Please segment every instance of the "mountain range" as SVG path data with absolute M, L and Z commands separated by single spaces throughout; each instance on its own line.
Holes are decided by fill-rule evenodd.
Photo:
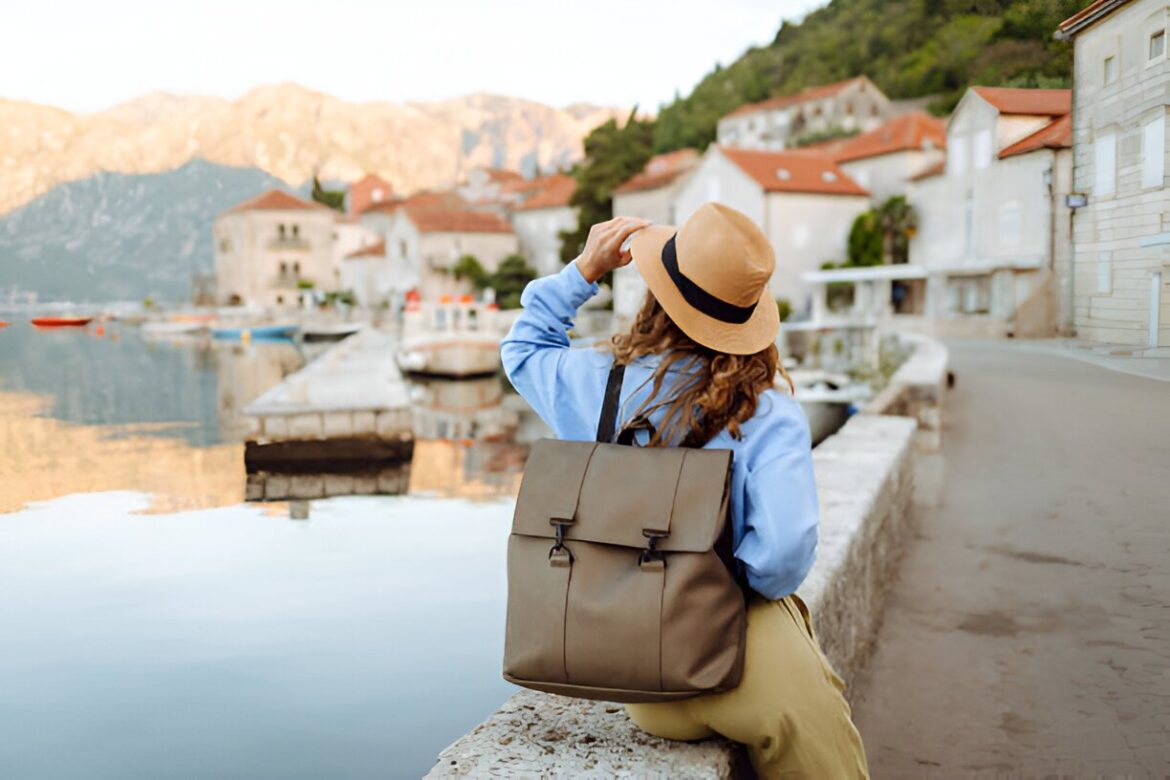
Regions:
M 171 171 L 196 158 L 227 166 L 259 169 L 295 187 L 318 175 L 323 179 L 350 182 L 368 171 L 380 174 L 402 192 L 453 184 L 469 166 L 507 167 L 529 173 L 565 166 L 580 156 L 582 138 L 595 126 L 627 112 L 585 104 L 557 108 L 514 97 L 480 94 L 433 102 L 397 103 L 387 102 L 351 103 L 292 83 L 256 88 L 236 100 L 155 93 L 94 113 L 76 114 L 58 108 L 0 98 L 0 215 L 27 203 L 59 184 L 103 173 L 143 174 Z

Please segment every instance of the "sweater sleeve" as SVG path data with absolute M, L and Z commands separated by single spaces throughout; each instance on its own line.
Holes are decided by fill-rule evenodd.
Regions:
M 590 368 L 583 350 L 571 350 L 568 335 L 579 307 L 598 292 L 598 285 L 585 280 L 575 263 L 570 263 L 561 272 L 532 281 L 521 295 L 522 312 L 501 344 L 501 359 L 507 377 L 515 388 L 559 438 L 590 438 L 587 423 L 581 415 L 583 405 L 577 397 L 584 389 L 594 394 L 600 391 L 587 378 Z

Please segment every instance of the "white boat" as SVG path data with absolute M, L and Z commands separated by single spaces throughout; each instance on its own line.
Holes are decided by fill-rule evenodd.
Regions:
M 415 374 L 460 378 L 496 374 L 500 368 L 499 348 L 502 335 L 496 319 L 498 310 L 495 304 L 476 303 L 466 296 L 456 300 L 449 296 L 443 296 L 438 303 L 410 302 L 404 312 L 401 346 L 396 358 L 402 371 Z

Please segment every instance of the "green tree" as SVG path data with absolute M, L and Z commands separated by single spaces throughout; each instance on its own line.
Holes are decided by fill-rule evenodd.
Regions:
M 482 290 L 490 285 L 490 276 L 474 255 L 463 254 L 451 268 L 450 272 L 456 279 L 469 281 L 476 290 Z
M 323 188 L 317 176 L 314 174 L 311 195 L 312 200 L 340 212 L 344 213 L 346 192 L 343 190 L 327 190 Z
M 906 263 L 909 259 L 909 243 L 918 228 L 918 214 L 903 195 L 889 197 L 876 211 L 876 222 L 882 236 L 884 262 L 895 263 Z
M 502 309 L 514 309 L 520 307 L 520 295 L 527 284 L 536 278 L 537 272 L 530 266 L 522 255 L 514 254 L 503 259 L 495 272 L 490 277 L 489 286 L 495 290 L 497 302 Z
M 876 210 L 869 210 L 859 215 L 855 218 L 848 237 L 848 259 L 845 265 L 849 267 L 881 265 L 883 261 L 883 236 L 878 222 Z
M 621 183 L 640 171 L 652 154 L 654 121 L 637 119 L 635 107 L 622 127 L 612 119 L 594 129 L 584 140 L 585 159 L 571 172 L 578 185 L 569 203 L 578 209 L 578 223 L 575 229 L 560 232 L 562 261 L 567 263 L 573 260 L 583 248 L 591 225 L 612 218 L 612 192 Z

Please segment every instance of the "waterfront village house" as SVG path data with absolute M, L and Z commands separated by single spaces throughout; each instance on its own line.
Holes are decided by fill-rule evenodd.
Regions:
M 347 208 L 348 214 L 352 217 L 356 217 L 372 206 L 392 201 L 395 197 L 393 189 L 389 182 L 374 174 L 368 174 L 348 186 Z
M 816 134 L 837 131 L 866 131 L 874 129 L 894 113 L 890 99 L 864 75 L 839 82 L 806 89 L 796 94 L 744 105 L 720 119 L 717 126 L 717 142 L 724 147 L 778 151 L 790 147 L 799 140 Z
M 334 289 L 339 281 L 334 267 L 334 239 L 336 212 L 320 204 L 302 199 L 279 190 L 272 190 L 233 207 L 217 217 L 213 227 L 216 286 L 216 299 L 219 304 L 276 307 L 297 305 L 301 296 L 300 284 L 311 284 L 318 289 Z
M 1166 189 L 1167 105 L 1170 100 L 1170 76 L 1168 10 L 1165 0 L 1098 0 L 1060 25 L 1060 34 L 1074 43 L 1074 103 L 1073 126 L 1076 192 L 1087 196 L 1087 204 L 1075 210 L 1073 221 L 1075 272 L 1073 276 L 1073 317 L 1076 336 L 1093 341 L 1150 349 L 1153 355 L 1170 355 L 1170 205 L 1170 195 Z
M 776 269 L 770 284 L 771 293 L 778 299 L 788 299 L 796 316 L 806 315 L 811 309 L 810 290 L 802 274 L 820 268 L 825 261 L 838 262 L 845 260 L 848 234 L 856 217 L 870 208 L 870 194 L 827 156 L 805 151 L 771 152 L 730 149 L 712 145 L 675 199 L 675 218 L 680 224 L 705 202 L 714 201 L 736 208 L 754 220 L 768 238 L 776 255 Z
M 880 204 L 893 196 L 906 194 L 911 180 L 945 160 L 946 126 L 943 121 L 921 112 L 911 112 L 894 117 L 874 129 L 839 142 L 826 151 L 851 178 L 869 191 L 874 204 Z
M 698 164 L 700 156 L 695 149 L 684 149 L 651 157 L 640 172 L 615 188 L 612 198 L 612 209 L 614 216 L 629 216 L 643 218 L 657 224 L 677 225 L 674 209 L 674 203 L 679 191 Z M 638 271 L 631 265 L 615 270 L 613 277 L 614 312 L 621 318 L 632 320 L 645 298 L 646 286 Z
M 503 217 L 510 191 L 523 190 L 527 179 L 518 172 L 504 169 L 480 167 L 471 169 L 462 183 L 455 188 L 455 192 L 468 204 L 473 208 L 493 211 Z
M 525 256 L 529 264 L 542 276 L 555 273 L 562 268 L 560 232 L 574 230 L 577 224 L 578 210 L 568 203 L 577 186 L 575 178 L 562 173 L 537 179 L 538 186 L 529 189 L 530 195 L 522 202 L 511 210 L 511 220 L 521 254 Z
M 363 305 L 401 304 L 404 294 L 417 289 L 424 299 L 436 299 L 441 295 L 471 292 L 470 284 L 453 276 L 447 271 L 464 255 L 473 255 L 488 272 L 495 271 L 504 258 L 519 251 L 516 236 L 509 224 L 494 213 L 477 211 L 389 205 L 367 209 L 360 217 L 360 222 L 379 236 L 381 256 L 372 249 L 362 250 L 349 256 L 343 263 L 343 280 L 348 281 Z
M 1005 335 L 1052 336 L 1059 321 L 1059 290 L 1068 283 L 1070 215 L 1064 201 L 1071 185 L 1070 91 L 974 87 L 968 90 L 949 120 L 946 164 L 919 176 L 908 197 L 918 216 L 918 229 L 910 243 L 910 262 L 926 280 L 926 313 L 929 328 L 940 333 L 991 337 Z

